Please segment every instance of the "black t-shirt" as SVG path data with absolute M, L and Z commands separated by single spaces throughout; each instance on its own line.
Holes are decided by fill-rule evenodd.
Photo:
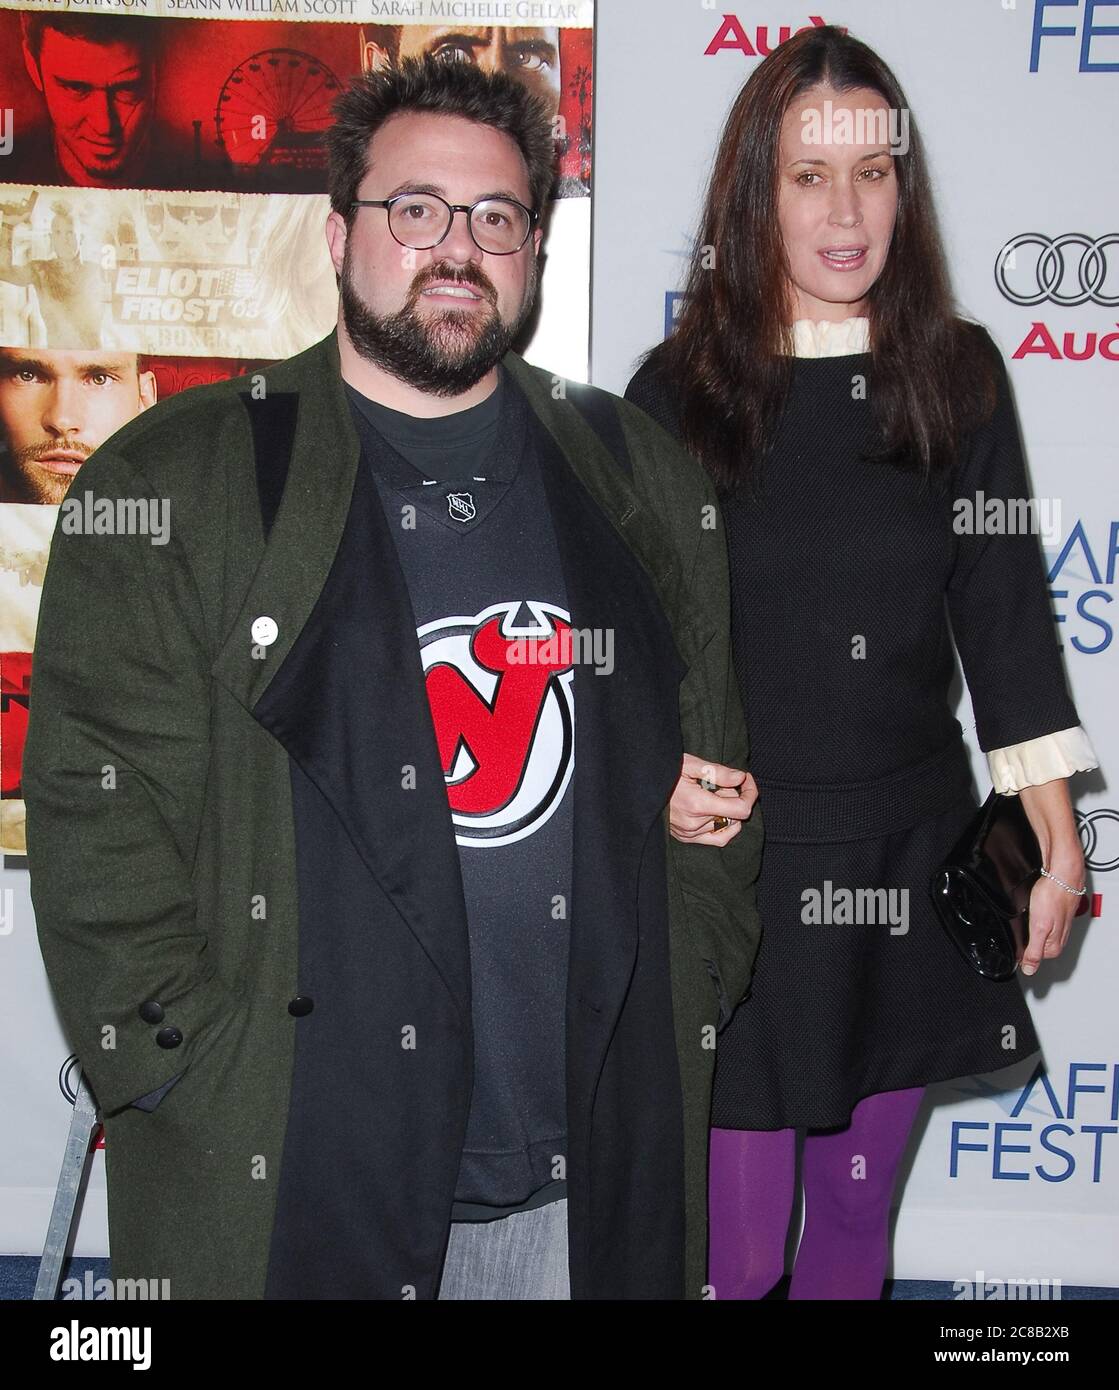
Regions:
M 515 642 L 523 656 L 570 621 L 562 570 L 534 444 L 529 405 L 501 366 L 498 385 L 485 400 L 462 411 L 435 418 L 414 417 L 373 402 L 346 383 L 366 464 L 373 472 L 409 589 L 456 834 L 470 939 L 475 1080 L 452 1220 L 490 1219 L 562 1198 L 566 1144 L 565 1023 L 568 916 L 570 910 L 574 735 L 573 672 L 553 662 L 525 663 L 509 656 Z
M 484 400 L 466 409 L 443 416 L 417 417 L 386 406 L 365 396 L 345 382 L 347 396 L 384 439 L 425 477 L 441 480 L 452 472 L 457 476 L 479 474 L 492 455 L 505 393 L 505 369 L 499 366 L 497 386 Z

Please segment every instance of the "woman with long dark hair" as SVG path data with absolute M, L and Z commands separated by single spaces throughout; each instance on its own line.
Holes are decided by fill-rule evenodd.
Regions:
M 989 526 L 989 502 L 1026 504 L 1029 491 L 1006 369 L 987 331 L 957 315 L 933 208 L 925 157 L 900 84 L 874 51 L 831 26 L 793 36 L 757 67 L 734 103 L 717 153 L 680 317 L 671 336 L 647 354 L 626 392 L 699 457 L 719 486 L 731 565 L 736 666 L 751 727 L 752 770 L 767 836 L 758 899 L 763 933 L 752 990 L 718 1038 L 710 1158 L 710 1280 L 718 1298 L 760 1298 L 780 1279 L 794 1194 L 796 1130 L 804 1129 L 805 1226 L 792 1275 L 791 1298 L 879 1298 L 886 1265 L 889 1209 L 896 1175 L 926 1084 L 1019 1063 L 1040 1047 L 1018 981 L 993 982 L 972 971 L 937 922 L 928 887 L 933 872 L 976 813 L 969 759 L 949 702 L 954 636 L 996 789 L 1020 793 L 1046 869 L 1031 893 L 1026 975 L 1062 951 L 1084 886 L 1084 863 L 1066 784 L 1071 772 L 1097 766 L 1066 686 L 1035 533 Z M 672 804 L 672 833 L 694 843 L 724 845 L 742 825 L 718 820 L 743 770 L 711 769 L 689 754 Z

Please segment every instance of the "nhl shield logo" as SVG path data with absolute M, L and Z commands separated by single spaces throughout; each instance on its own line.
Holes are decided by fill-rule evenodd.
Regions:
M 472 494 L 468 492 L 457 493 L 453 492 L 447 494 L 450 519 L 465 523 L 473 520 L 476 515 Z

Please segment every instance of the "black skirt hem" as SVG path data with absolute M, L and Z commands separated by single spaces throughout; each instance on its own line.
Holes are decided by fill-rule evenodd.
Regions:
M 756 1115 L 747 1119 L 744 1111 L 738 1110 L 733 1118 L 728 1118 L 720 1111 L 718 1119 L 712 1111 L 711 1128 L 751 1131 L 773 1131 L 791 1128 L 820 1130 L 845 1128 L 850 1124 L 853 1108 L 863 1099 L 880 1093 L 932 1085 L 970 1075 L 988 1075 L 1019 1066 L 1040 1054 L 1042 1050 L 1040 1043 L 1012 1061 L 1003 1061 L 989 1068 L 976 1063 L 974 1051 L 968 1061 L 959 1049 L 939 1066 L 900 1068 L 895 1072 L 888 1071 L 873 1081 L 864 1079 L 847 1103 L 847 1110 L 829 1108 L 814 1112 L 814 1118 L 785 1118 L 774 1120 L 771 1113 L 768 1120 Z

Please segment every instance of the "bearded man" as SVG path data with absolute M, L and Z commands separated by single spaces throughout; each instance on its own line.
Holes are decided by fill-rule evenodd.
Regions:
M 251 378 L 184 391 L 124 427 L 83 466 L 83 480 L 101 495 L 169 498 L 170 544 L 124 535 L 59 535 L 45 579 L 24 774 L 32 894 L 44 957 L 60 1008 L 105 1120 L 112 1274 L 169 1279 L 172 1298 L 557 1299 L 702 1298 L 704 1286 L 707 1126 L 715 1034 L 746 990 L 758 934 L 753 894 L 761 832 L 748 779 L 745 726 L 731 667 L 725 544 L 713 490 L 699 466 L 635 406 L 528 365 L 511 347 L 532 310 L 554 154 L 547 108 L 513 78 L 464 64 L 409 60 L 355 80 L 335 106 L 327 242 L 341 288 L 337 328 L 314 347 Z M 685 781 L 713 824 L 683 840 L 672 833 L 670 802 Z M 681 775 L 684 747 L 708 760 L 702 787 Z

